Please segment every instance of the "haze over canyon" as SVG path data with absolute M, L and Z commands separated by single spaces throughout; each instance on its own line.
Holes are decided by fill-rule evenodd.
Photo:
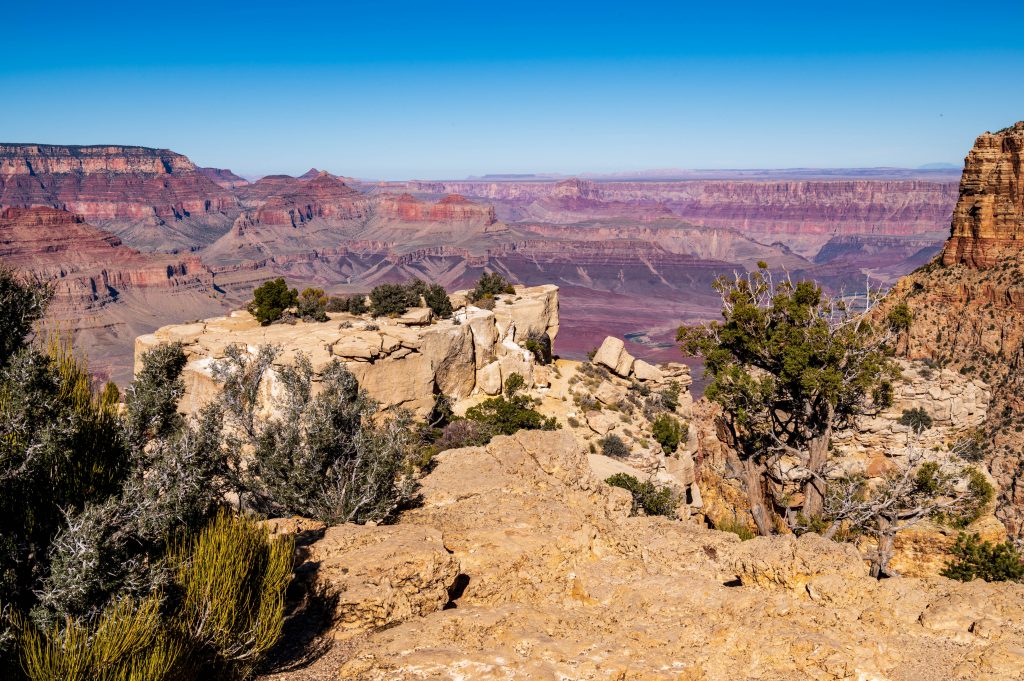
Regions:
M 946 238 L 958 190 L 959 170 L 864 169 L 668 173 L 682 178 L 599 177 L 594 179 L 497 176 L 470 180 L 397 182 L 357 180 L 314 169 L 298 177 L 272 175 L 250 182 L 226 169 L 206 168 L 171 150 L 128 146 L 74 146 L 0 143 L 0 260 L 57 281 L 57 297 L 49 313 L 55 327 L 72 331 L 96 370 L 122 383 L 130 377 L 132 339 L 165 324 L 200 318 L 241 305 L 260 282 L 281 275 L 295 286 L 314 285 L 331 292 L 365 292 L 377 284 L 419 278 L 454 288 L 468 287 L 487 269 L 521 284 L 559 284 L 564 308 L 559 353 L 579 358 L 608 335 L 628 335 L 635 355 L 663 360 L 677 353 L 670 341 L 678 323 L 716 318 L 721 305 L 710 287 L 716 276 L 753 268 L 759 261 L 801 277 L 812 277 L 835 291 L 860 292 L 868 285 L 887 285 L 933 258 Z

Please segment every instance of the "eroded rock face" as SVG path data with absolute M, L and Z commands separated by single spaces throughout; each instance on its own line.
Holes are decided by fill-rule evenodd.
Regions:
M 960 186 L 960 194 L 953 216 L 951 236 L 942 253 L 942 263 L 947 266 L 961 263 L 976 268 L 987 268 L 997 265 L 1008 255 L 1018 255 L 1024 245 L 1024 146 L 1024 120 L 996 133 L 986 133 L 978 137 L 973 148 L 967 156 Z
M 293 363 L 298 352 L 308 356 L 317 374 L 335 359 L 345 362 L 365 390 L 385 408 L 406 408 L 421 418 L 430 412 L 437 392 L 458 400 L 475 393 L 495 394 L 511 373 L 521 373 L 528 387 L 533 385 L 533 355 L 515 342 L 515 329 L 541 329 L 553 340 L 558 331 L 558 288 L 550 286 L 518 287 L 515 294 L 501 295 L 502 324 L 495 313 L 470 306 L 457 309 L 452 319 L 426 324 L 403 317 L 393 319 L 332 313 L 330 322 L 260 325 L 247 311 L 187 324 L 166 326 L 136 339 L 136 370 L 143 352 L 161 343 L 181 342 L 189 359 L 183 375 L 187 390 L 180 407 L 187 413 L 195 413 L 215 396 L 220 387 L 213 380 L 213 365 L 230 345 L 237 344 L 254 351 L 259 345 L 272 344 L 283 349 L 276 361 L 279 366 Z M 275 394 L 273 375 L 265 379 L 264 396 L 271 408 Z M 478 356 L 490 361 L 478 366 Z
M 762 539 L 741 544 L 736 536 L 662 518 L 628 517 L 629 499 L 591 477 L 585 454 L 566 432 L 521 432 L 483 447 L 446 451 L 423 482 L 424 505 L 403 515 L 397 528 L 360 528 L 386 537 L 370 555 L 351 554 L 351 570 L 375 580 L 368 567 L 392 540 L 388 534 L 406 526 L 437 529 L 464 577 L 451 605 L 354 639 L 339 669 L 323 670 L 344 679 L 371 680 L 418 678 L 503 679 L 702 679 L 708 681 L 761 678 L 933 680 L 937 678 L 1018 679 L 1024 635 L 1024 586 L 1012 584 L 958 583 L 942 579 L 870 579 L 856 552 L 816 537 Z M 380 572 L 391 572 L 389 557 Z
M 449 589 L 454 585 L 459 574 L 459 562 L 443 545 L 440 530 L 410 525 L 375 527 L 348 524 L 328 528 L 322 538 L 311 545 L 305 553 L 312 570 L 302 576 L 325 590 L 327 595 L 334 603 L 334 637 L 343 638 L 368 630 L 390 625 L 441 610 L 449 601 Z

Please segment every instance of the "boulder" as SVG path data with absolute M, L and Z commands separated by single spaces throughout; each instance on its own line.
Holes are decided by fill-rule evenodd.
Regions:
M 808 533 L 798 538 L 792 535 L 780 537 L 760 537 L 744 542 L 736 555 L 735 568 L 740 582 L 746 586 L 757 586 L 763 588 L 782 588 L 801 591 L 812 579 L 824 575 L 839 575 L 854 582 L 868 576 L 867 566 L 856 549 L 851 544 L 841 544 L 827 540 L 816 534 Z
M 449 602 L 449 591 L 459 575 L 459 562 L 443 545 L 441 532 L 436 529 L 406 525 L 375 527 L 347 524 L 328 528 L 321 539 L 307 548 L 307 565 L 314 567 L 312 579 L 335 601 L 333 614 L 334 636 L 343 638 L 377 628 L 391 625 L 440 610 Z
M 628 377 L 633 369 L 635 359 L 625 350 L 623 340 L 610 336 L 605 338 L 592 360 L 594 364 L 602 365 L 621 377 Z
M 411 308 L 397 318 L 398 323 L 408 326 L 422 326 L 430 324 L 433 316 L 431 309 L 426 307 L 420 308 Z
M 663 372 L 657 367 L 643 360 L 638 359 L 634 361 L 633 372 L 636 379 L 643 381 L 662 382 L 665 377 Z
M 490 395 L 496 395 L 502 392 L 501 367 L 500 362 L 494 361 L 484 366 L 477 371 L 476 380 L 476 384 L 478 389 L 485 394 Z

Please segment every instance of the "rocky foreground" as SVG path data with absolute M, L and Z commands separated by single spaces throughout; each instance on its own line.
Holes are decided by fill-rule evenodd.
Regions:
M 494 439 L 488 446 L 446 451 L 422 482 L 423 504 L 389 527 L 341 526 L 318 530 L 298 521 L 278 521 L 278 530 L 322 537 L 306 545 L 298 572 L 311 592 L 322 588 L 334 597 L 328 639 L 335 649 L 305 668 L 275 676 L 279 679 L 722 679 L 1019 679 L 1024 668 L 1024 585 L 951 582 L 943 578 L 873 580 L 853 547 L 828 542 L 816 536 L 763 538 L 742 542 L 734 535 L 662 518 L 629 517 L 629 493 L 601 483 L 591 475 L 585 452 L 567 432 L 524 432 Z

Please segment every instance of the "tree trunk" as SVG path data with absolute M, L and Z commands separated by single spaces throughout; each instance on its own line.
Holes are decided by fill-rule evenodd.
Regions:
M 830 425 L 824 432 L 810 440 L 808 444 L 808 460 L 807 467 L 813 476 L 805 483 L 803 511 L 808 518 L 818 518 L 823 511 L 826 488 L 824 473 L 828 459 L 832 430 Z
M 895 576 L 889 567 L 889 563 L 893 556 L 895 531 L 889 521 L 883 518 L 879 518 L 877 522 L 878 528 L 877 550 L 871 565 L 871 576 L 879 579 L 883 577 Z
M 774 525 L 771 520 L 771 514 L 766 504 L 764 495 L 763 482 L 764 466 L 756 462 L 751 457 L 743 461 L 744 469 L 744 483 L 752 516 L 760 535 L 765 536 L 772 534 L 774 529 Z

